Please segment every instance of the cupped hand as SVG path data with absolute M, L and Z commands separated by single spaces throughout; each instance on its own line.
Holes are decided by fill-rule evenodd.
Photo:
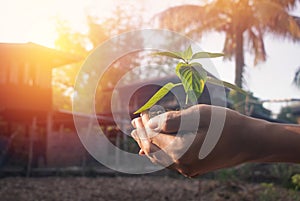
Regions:
M 244 139 L 246 126 L 244 122 L 247 117 L 236 112 L 225 108 L 207 105 L 195 105 L 185 110 L 179 111 L 171 111 L 155 117 L 150 120 L 147 113 L 142 113 L 140 117 L 133 120 L 132 123 L 135 129 L 132 133 L 132 136 L 141 148 L 140 155 L 145 155 L 154 163 L 179 171 L 183 175 L 191 177 L 211 171 L 222 168 L 230 167 L 250 160 L 248 142 Z M 215 146 L 208 156 L 202 159 L 199 158 L 199 153 L 204 140 L 208 132 L 209 127 L 212 120 L 212 110 L 219 112 L 225 112 L 226 116 L 224 126 L 221 132 L 220 138 Z

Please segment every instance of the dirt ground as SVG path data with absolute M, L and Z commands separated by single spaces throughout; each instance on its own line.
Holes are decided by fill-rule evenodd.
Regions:
M 293 191 L 270 184 L 252 184 L 239 181 L 231 181 L 223 182 L 211 180 L 197 179 L 190 179 L 162 177 L 157 177 L 142 176 L 138 177 L 97 177 L 93 178 L 89 177 L 40 177 L 36 178 L 10 177 L 0 179 L 0 200 L 3 201 L 120 201 L 180 201 L 189 201 L 193 200 L 210 201 L 221 201 L 225 200 L 236 201 L 281 201 L 300 201 L 300 192 Z

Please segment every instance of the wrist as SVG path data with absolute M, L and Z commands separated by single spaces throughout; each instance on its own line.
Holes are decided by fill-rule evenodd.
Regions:
M 240 130 L 241 128 L 241 138 L 242 138 L 241 142 L 243 142 L 244 162 L 258 162 L 262 160 L 262 159 L 266 157 L 266 150 L 265 152 L 268 136 L 268 129 L 271 125 L 271 123 L 263 120 L 252 118 L 247 116 L 243 116 Z
M 265 138 L 265 142 L 264 151 L 265 152 L 264 157 L 259 160 L 262 162 L 283 162 L 300 163 L 300 140 L 299 125 L 273 123 L 269 123 L 266 130 L 264 134 Z
M 247 124 L 245 131 L 245 135 L 248 141 L 247 145 L 247 149 L 248 157 L 247 162 L 300 162 L 300 140 L 299 125 L 292 125 L 273 123 L 261 120 L 255 119 L 251 119 L 250 123 Z

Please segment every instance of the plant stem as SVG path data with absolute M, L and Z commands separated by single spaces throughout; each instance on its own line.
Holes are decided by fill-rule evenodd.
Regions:
M 174 84 L 174 87 L 180 86 L 184 84 L 181 83 L 176 83 L 178 84 Z
M 186 98 L 185 103 L 187 106 L 188 102 L 188 94 L 186 94 Z

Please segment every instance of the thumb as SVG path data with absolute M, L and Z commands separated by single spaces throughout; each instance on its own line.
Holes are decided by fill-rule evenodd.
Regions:
M 159 115 L 152 118 L 148 121 L 148 125 L 150 129 L 152 129 L 156 132 L 169 133 L 173 133 L 178 131 L 180 124 L 181 117 L 180 116 L 180 112 L 176 111 L 171 111 Z
M 190 108 L 180 111 L 170 111 L 154 117 L 149 120 L 148 123 L 149 128 L 153 129 L 155 132 L 170 133 L 176 133 L 179 131 L 189 131 L 194 132 L 198 130 L 199 126 L 200 118 L 200 114 L 199 107 L 190 107 Z

